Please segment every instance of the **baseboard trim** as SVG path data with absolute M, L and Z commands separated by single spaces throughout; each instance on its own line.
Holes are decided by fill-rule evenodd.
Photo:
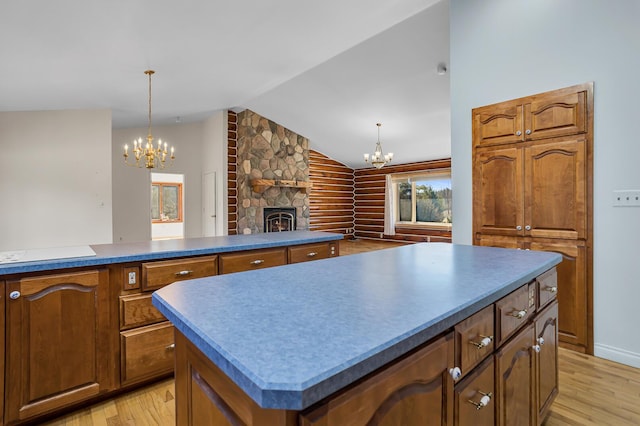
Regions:
M 640 368 L 640 354 L 629 351 L 622 349 L 610 346 L 601 344 L 594 344 L 594 355 L 598 357 L 606 359 L 623 364 L 631 366 L 636 368 Z

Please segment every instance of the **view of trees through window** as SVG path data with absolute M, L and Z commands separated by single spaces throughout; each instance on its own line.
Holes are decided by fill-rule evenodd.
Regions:
M 181 221 L 181 212 L 182 184 L 172 183 L 157 183 L 153 182 L 151 189 L 151 213 L 152 221 Z
M 411 181 L 398 183 L 398 199 L 399 215 L 398 220 L 404 222 L 417 222 L 446 223 L 450 224 L 452 220 L 451 208 L 452 202 L 452 198 L 451 181 L 450 177 L 439 176 L 431 178 L 419 178 Z

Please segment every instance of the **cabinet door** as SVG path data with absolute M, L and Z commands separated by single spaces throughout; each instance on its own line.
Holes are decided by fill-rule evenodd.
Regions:
M 6 398 L 6 420 L 11 421 L 22 420 L 93 397 L 115 386 L 115 372 L 109 357 L 114 355 L 114 348 L 109 347 L 109 335 L 108 284 L 108 271 L 100 270 L 33 277 L 7 282 L 7 295 L 13 293 L 7 304 L 7 389 L 11 389 Z
M 325 404 L 301 416 L 300 426 L 321 425 L 384 425 L 388 426 L 403 425 L 442 425 L 451 424 L 453 420 L 453 382 L 447 370 L 453 366 L 453 353 L 454 347 L 452 333 L 430 344 L 345 392 L 331 399 Z
M 478 108 L 473 110 L 474 146 L 484 146 L 502 144 L 517 142 L 524 140 L 524 136 L 522 133 L 522 118 L 523 110 L 521 104 L 513 103 L 504 103 L 499 105 L 494 105 Z
M 559 253 L 563 256 L 562 262 L 556 266 L 557 274 L 557 295 L 559 306 L 559 315 L 558 328 L 560 345 L 585 353 L 588 349 L 590 339 L 587 333 L 589 322 L 588 313 L 591 309 L 588 305 L 588 297 L 589 291 L 587 277 L 587 250 L 582 242 L 570 241 L 561 241 L 545 242 L 535 241 L 530 243 L 531 250 L 551 251 Z
M 542 139 L 574 134 L 586 133 L 588 120 L 587 101 L 588 94 L 585 86 L 584 90 L 565 93 L 561 90 L 559 94 L 553 95 L 545 94 L 534 96 L 532 100 L 524 104 L 524 116 L 525 140 L 531 140 Z
M 537 145 L 525 149 L 525 213 L 524 218 L 525 234 L 534 237 L 541 237 L 575 239 L 582 239 L 586 237 L 587 223 L 586 139 L 582 136 L 575 139 Z
M 495 355 L 496 375 L 496 402 L 497 424 L 501 426 L 526 425 L 536 425 L 536 414 L 537 410 L 535 406 L 534 375 L 535 368 L 533 355 L 534 335 L 533 324 L 529 324 L 501 348 Z
M 3 424 L 4 414 L 4 388 L 5 382 L 4 378 L 5 368 L 5 282 L 0 280 L 0 424 Z
M 474 164 L 473 183 L 473 202 L 474 232 L 479 232 L 484 234 L 505 235 L 517 236 L 523 234 L 523 182 L 523 163 L 522 150 L 517 148 L 504 148 L 477 152 Z
M 558 349 L 558 303 L 555 301 L 536 318 L 535 327 L 536 342 L 539 346 L 540 350 L 536 357 L 536 380 L 538 419 L 538 423 L 541 423 L 558 393 L 558 367 L 557 363 Z

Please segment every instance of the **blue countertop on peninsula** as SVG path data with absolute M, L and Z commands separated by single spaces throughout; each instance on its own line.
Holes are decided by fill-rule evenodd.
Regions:
M 384 250 L 253 271 L 178 282 L 153 293 L 153 303 L 172 323 L 262 408 L 301 410 L 328 396 L 445 331 L 469 316 L 559 263 L 562 257 L 555 253 L 436 243 L 422 243 Z
M 90 245 L 96 256 L 9 263 L 0 264 L 0 276 L 4 275 L 78 267 L 103 265 L 129 262 L 157 260 L 179 257 L 211 254 L 301 244 L 339 240 L 343 238 L 343 234 L 309 231 L 291 231 L 286 232 L 195 238 L 151 241 L 132 243 L 118 243 L 112 244 Z

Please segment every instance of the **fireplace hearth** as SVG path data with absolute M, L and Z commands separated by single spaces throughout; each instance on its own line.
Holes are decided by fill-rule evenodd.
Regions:
M 296 229 L 296 208 L 292 207 L 265 207 L 263 212 L 264 226 L 264 233 L 273 232 L 278 232 L 291 231 Z

